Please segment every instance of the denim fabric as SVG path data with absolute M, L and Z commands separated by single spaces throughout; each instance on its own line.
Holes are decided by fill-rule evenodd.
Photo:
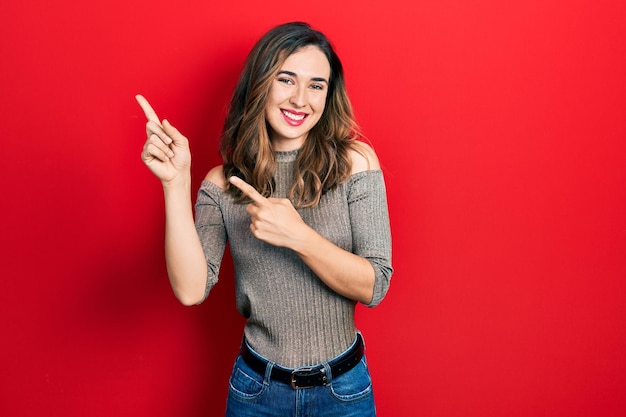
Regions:
M 356 366 L 349 371 L 335 378 L 331 374 L 329 364 L 323 363 L 328 377 L 327 385 L 308 388 L 294 389 L 289 385 L 278 381 L 271 381 L 269 377 L 272 367 L 277 365 L 269 362 L 264 375 L 259 374 L 250 368 L 239 355 L 235 362 L 230 380 L 226 417 L 371 417 L 376 415 L 371 380 L 365 356 Z

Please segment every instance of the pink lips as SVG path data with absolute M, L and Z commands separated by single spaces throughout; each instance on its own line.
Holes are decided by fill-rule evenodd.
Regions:
M 299 112 L 292 110 L 285 109 L 281 109 L 281 113 L 284 119 L 288 124 L 292 126 L 297 126 L 295 127 L 302 125 L 308 116 L 308 114 L 303 112 Z M 290 114 L 298 117 L 303 116 L 305 116 L 298 120 L 291 118 L 285 114 L 286 112 Z

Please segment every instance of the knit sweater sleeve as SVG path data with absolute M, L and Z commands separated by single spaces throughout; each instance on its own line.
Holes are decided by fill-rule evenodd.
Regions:
M 208 273 L 203 301 L 208 297 L 210 291 L 217 282 L 221 263 L 225 248 L 227 239 L 220 203 L 223 193 L 221 189 L 214 184 L 204 180 L 199 190 L 195 207 L 195 225 L 200 239 L 207 264 Z
M 375 271 L 375 282 L 372 301 L 366 306 L 373 307 L 379 304 L 387 293 L 393 271 L 391 264 L 391 237 L 385 185 L 382 170 L 360 172 L 352 175 L 348 183 L 348 192 L 347 196 L 353 240 L 353 252 L 369 261 Z

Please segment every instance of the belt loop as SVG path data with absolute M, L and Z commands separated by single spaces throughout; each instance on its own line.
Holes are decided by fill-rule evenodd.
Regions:
M 265 372 L 264 377 L 264 384 L 269 386 L 272 371 L 275 364 L 275 362 L 269 361 L 267 363 Z

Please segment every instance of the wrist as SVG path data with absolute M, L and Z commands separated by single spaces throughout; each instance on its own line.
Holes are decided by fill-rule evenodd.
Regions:
M 188 189 L 191 185 L 191 176 L 189 172 L 185 172 L 187 173 L 182 173 L 169 180 L 162 181 L 162 185 L 165 192 L 169 190 Z
M 295 252 L 301 256 L 309 256 L 310 252 L 314 251 L 317 245 L 321 244 L 320 240 L 321 236 L 312 228 L 304 222 L 302 222 L 301 226 L 293 230 L 292 238 L 290 248 Z

